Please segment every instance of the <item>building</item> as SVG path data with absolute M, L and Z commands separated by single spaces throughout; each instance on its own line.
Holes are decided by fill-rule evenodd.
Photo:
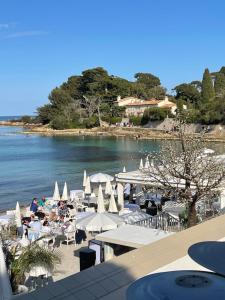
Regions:
M 168 99 L 167 95 L 164 100 L 151 99 L 147 100 L 140 99 L 133 97 L 128 97 L 121 99 L 120 95 L 119 97 L 118 95 L 117 102 L 118 106 L 125 106 L 126 108 L 125 112 L 127 116 L 142 116 L 145 110 L 153 107 L 157 107 L 164 108 L 170 110 L 172 114 L 175 114 L 177 108 L 176 104 L 168 100 Z

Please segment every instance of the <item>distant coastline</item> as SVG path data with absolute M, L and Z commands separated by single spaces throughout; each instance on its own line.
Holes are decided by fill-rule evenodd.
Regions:
M 31 135 L 36 134 L 44 136 L 91 136 L 95 137 L 99 136 L 114 137 L 124 137 L 138 139 L 161 140 L 175 140 L 176 138 L 169 133 L 162 130 L 152 128 L 136 127 L 118 127 L 114 126 L 106 127 L 97 127 L 90 129 L 71 129 L 57 130 L 50 128 L 46 125 L 29 124 L 25 124 L 21 121 L 17 121 L 13 119 L 5 121 L 0 119 L 0 126 L 8 126 L 23 127 L 23 129 L 20 133 Z M 205 135 L 206 141 L 217 142 L 225 142 L 225 132 L 224 130 L 221 132 L 216 132 L 209 133 Z
M 169 133 L 161 130 L 149 128 L 137 127 L 97 127 L 90 129 L 75 129 L 55 130 L 50 128 L 46 126 L 31 126 L 27 127 L 25 126 L 23 133 L 28 134 L 36 134 L 44 136 L 93 136 L 120 137 L 124 137 L 137 139 L 161 140 L 174 140 L 177 138 Z M 221 142 L 225 142 L 225 132 L 213 132 L 205 135 L 205 140 L 208 141 Z

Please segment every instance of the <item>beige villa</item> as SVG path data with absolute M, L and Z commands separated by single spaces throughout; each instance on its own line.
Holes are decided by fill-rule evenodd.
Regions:
M 170 110 L 172 114 L 175 114 L 177 108 L 176 104 L 168 100 L 168 99 L 167 95 L 164 100 L 151 99 L 147 100 L 140 99 L 133 97 L 126 97 L 122 99 L 120 98 L 122 97 L 118 96 L 117 101 L 118 106 L 125 106 L 126 108 L 125 112 L 127 116 L 131 116 L 131 115 L 135 116 L 139 116 L 143 115 L 144 111 L 149 108 L 156 107 L 166 108 Z

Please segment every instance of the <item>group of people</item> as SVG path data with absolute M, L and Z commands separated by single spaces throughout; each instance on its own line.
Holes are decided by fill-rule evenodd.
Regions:
M 24 217 L 22 219 L 21 235 L 24 234 L 28 237 L 29 240 L 38 239 L 42 235 L 46 235 L 44 234 L 50 235 L 52 232 L 52 225 L 56 224 L 60 225 L 61 229 L 65 231 L 69 232 L 74 230 L 73 221 L 69 217 L 69 209 L 73 209 L 72 205 L 68 205 L 63 201 L 59 200 L 57 204 L 51 205 L 47 202 L 45 197 L 43 197 L 39 200 L 34 197 L 29 207 L 30 211 L 30 216 Z

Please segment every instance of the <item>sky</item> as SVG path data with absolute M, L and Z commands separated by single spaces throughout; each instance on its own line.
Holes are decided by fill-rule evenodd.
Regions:
M 0 115 L 16 115 L 35 114 L 36 108 L 48 102 L 48 96 L 51 90 L 65 81 L 72 75 L 79 75 L 83 70 L 99 66 L 103 67 L 111 74 L 131 80 L 136 72 L 149 72 L 159 77 L 163 86 L 170 90 L 178 84 L 195 80 L 201 80 L 203 71 L 207 67 L 212 71 L 218 71 L 225 63 L 225 0 L 190 0 L 186 1 L 172 0 L 68 0 L 0 0 Z

